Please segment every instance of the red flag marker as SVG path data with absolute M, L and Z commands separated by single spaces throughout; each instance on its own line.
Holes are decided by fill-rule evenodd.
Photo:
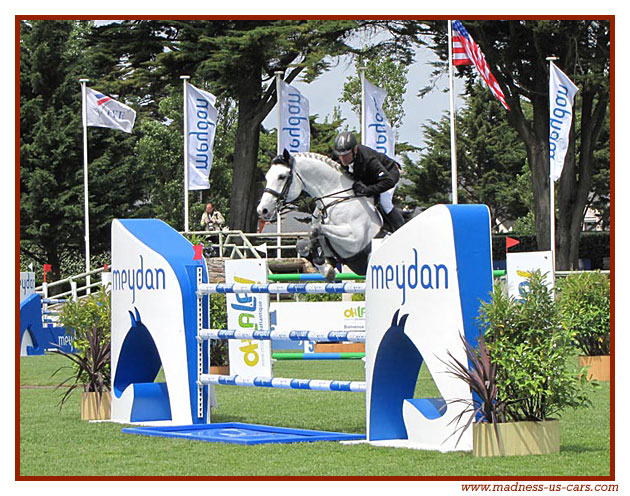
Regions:
M 520 244 L 520 241 L 513 238 L 507 237 L 506 238 L 506 254 L 509 249 L 510 248 L 516 245 Z
M 47 282 L 47 272 L 53 271 L 52 270 L 52 266 L 49 264 L 44 264 L 43 268 L 44 272 L 44 282 Z
M 202 260 L 202 256 L 203 244 L 199 243 L 201 244 L 193 245 L 194 251 L 193 261 L 199 260 L 200 261 Z

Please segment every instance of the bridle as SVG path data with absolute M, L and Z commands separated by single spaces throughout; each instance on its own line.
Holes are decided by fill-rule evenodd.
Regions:
M 284 165 L 289 169 L 289 173 L 280 192 L 268 187 L 264 189 L 263 193 L 268 193 L 276 198 L 276 207 L 279 212 L 286 203 L 289 191 L 293 181 L 294 175 L 301 181 L 296 171 L 295 173 L 294 166 L 295 160 L 292 156 L 287 160 L 280 156 L 273 159 L 270 165 Z
M 271 165 L 281 165 L 286 166 L 289 170 L 289 174 L 284 183 L 281 191 L 277 191 L 271 188 L 267 187 L 263 190 L 263 193 L 270 193 L 276 200 L 276 208 L 278 212 L 282 211 L 290 202 L 287 201 L 288 194 L 294 178 L 294 175 L 302 184 L 302 189 L 304 189 L 304 182 L 294 168 L 295 160 L 292 156 L 288 158 L 281 156 L 277 156 L 272 160 Z M 320 211 L 321 218 L 326 218 L 330 209 L 334 206 L 345 201 L 358 198 L 356 195 L 344 196 L 336 196 L 353 190 L 351 188 L 342 190 L 318 197 L 314 197 L 313 200 L 322 202 L 322 207 Z M 335 200 L 327 205 L 322 201 L 327 198 L 332 198 Z

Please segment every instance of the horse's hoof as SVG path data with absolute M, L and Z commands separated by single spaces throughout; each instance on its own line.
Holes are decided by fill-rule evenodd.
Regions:
M 328 265 L 326 269 L 326 271 L 324 275 L 326 281 L 330 283 L 335 281 L 336 273 L 336 269 L 332 266 Z

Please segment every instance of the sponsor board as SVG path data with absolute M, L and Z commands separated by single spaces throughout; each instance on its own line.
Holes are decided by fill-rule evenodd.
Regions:
M 365 331 L 365 313 L 366 309 L 364 301 L 341 301 L 339 302 L 274 302 L 270 303 L 271 324 L 273 329 L 292 330 L 333 331 Z M 303 349 L 304 353 L 314 352 L 315 343 L 307 341 L 300 342 L 292 341 L 276 341 L 272 343 L 274 349 Z
M 245 377 L 272 377 L 271 342 L 246 339 L 228 341 L 230 374 Z M 269 329 L 270 322 L 269 315 L 269 294 L 259 294 L 248 293 L 244 294 L 226 294 L 228 329 L 252 331 L 259 329 Z M 225 267 L 225 275 L 226 283 L 238 283 L 243 284 L 264 283 L 267 279 L 267 272 L 266 261 L 255 259 L 248 259 L 244 260 L 226 260 Z
M 508 292 L 509 296 L 520 301 L 529 290 L 529 283 L 528 279 L 533 271 L 539 270 L 541 274 L 546 275 L 546 283 L 549 289 L 553 289 L 554 285 L 553 256 L 551 251 L 537 251 L 533 252 L 528 252 L 508 253 L 506 262 L 507 270 Z

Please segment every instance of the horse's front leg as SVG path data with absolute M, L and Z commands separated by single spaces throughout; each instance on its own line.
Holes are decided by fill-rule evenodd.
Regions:
M 336 262 L 333 255 L 325 245 L 324 232 L 323 232 L 321 223 L 317 223 L 312 226 L 309 237 L 309 244 L 308 251 L 311 256 L 311 260 L 320 273 L 324 276 L 327 281 L 333 282 L 337 272 L 335 266 Z M 306 246 L 302 242 L 301 247 L 303 253 L 306 253 Z

